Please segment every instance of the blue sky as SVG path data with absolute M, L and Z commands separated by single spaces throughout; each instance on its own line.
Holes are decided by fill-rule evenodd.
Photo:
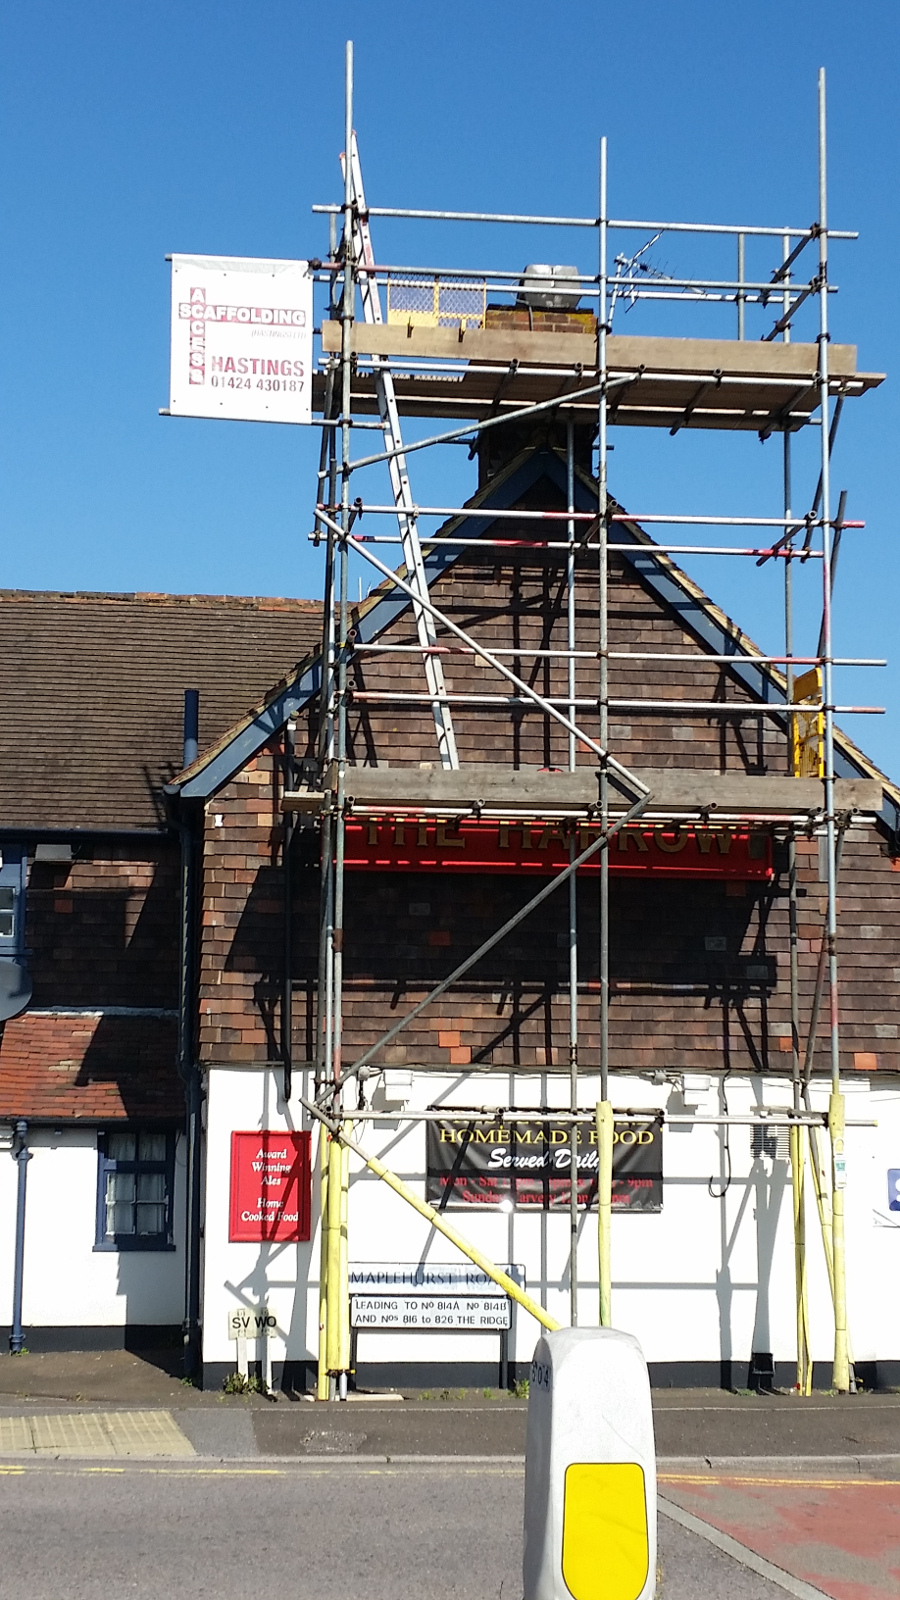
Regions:
M 889 276 L 900 256 L 898 233 L 898 9 L 890 0 L 726 6 L 719 0 L 643 5 L 494 3 L 313 6 L 301 0 L 78 0 L 9 0 L 0 32 L 0 139 L 5 291 L 0 302 L 2 587 L 316 595 L 319 560 L 307 545 L 317 434 L 310 430 L 159 418 L 168 385 L 168 251 L 288 257 L 326 254 L 327 224 L 309 206 L 338 196 L 344 38 L 356 41 L 356 123 L 371 203 L 591 215 L 596 210 L 598 137 L 610 137 L 610 208 L 619 215 L 799 225 L 816 216 L 816 69 L 828 69 L 831 225 L 860 229 L 860 243 L 833 246 L 832 335 L 859 345 L 861 366 L 896 374 L 900 336 Z M 895 380 L 846 409 L 833 470 L 865 532 L 846 536 L 838 580 L 836 641 L 840 654 L 892 655 L 900 566 L 888 500 L 897 457 L 897 385 Z M 610 487 L 631 509 L 778 514 L 782 489 L 779 440 L 617 430 Z M 594 235 L 381 222 L 376 242 L 381 260 L 519 269 L 527 260 L 558 259 L 593 271 Z M 767 649 L 781 648 L 778 576 L 731 560 L 690 569 Z M 889 706 L 888 717 L 855 719 L 854 737 L 891 772 L 900 777 L 900 667 L 844 674 L 839 698 Z M 465 450 L 413 457 L 415 494 L 448 501 L 473 487 Z M 660 268 L 714 272 L 730 264 L 712 248 L 691 255 L 671 236 L 653 250 Z M 797 448 L 797 502 L 812 496 L 814 438 Z M 666 331 L 663 317 L 638 307 L 616 331 Z M 681 332 L 730 332 L 713 309 Z M 801 649 L 814 645 L 812 606 L 800 599 Z

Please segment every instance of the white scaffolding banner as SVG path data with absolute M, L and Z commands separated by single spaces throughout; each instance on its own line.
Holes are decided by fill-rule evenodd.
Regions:
M 268 422 L 311 423 L 312 370 L 312 279 L 308 262 L 174 255 L 172 261 L 170 415 Z

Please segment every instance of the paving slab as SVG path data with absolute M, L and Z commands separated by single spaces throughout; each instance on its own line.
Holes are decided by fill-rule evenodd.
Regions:
M 116 1411 L 68 1412 L 63 1414 L 0 1417 L 0 1457 L 29 1456 L 86 1459 L 96 1457 L 156 1457 L 175 1458 L 195 1455 L 194 1447 L 168 1410 Z
M 253 1429 L 252 1413 L 246 1408 L 223 1405 L 216 1408 L 196 1408 L 176 1411 L 174 1415 L 180 1428 L 200 1457 L 223 1459 L 250 1459 L 259 1453 Z

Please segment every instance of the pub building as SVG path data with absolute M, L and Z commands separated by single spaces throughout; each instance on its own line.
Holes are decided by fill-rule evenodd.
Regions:
M 18 909 L 0 928 L 32 994 L 1 1026 L 0 1111 L 10 1152 L 1 1166 L 0 1295 L 14 1303 L 17 1155 L 28 1159 L 21 1322 L 30 1349 L 187 1341 L 187 1355 L 214 1388 L 235 1368 L 234 1312 L 267 1309 L 274 1380 L 299 1389 L 315 1385 L 320 1315 L 320 1132 L 305 1109 L 321 1080 L 322 845 L 339 780 L 320 751 L 322 609 L 309 602 L 67 597 L 3 597 L 3 613 L 25 617 L 22 669 L 38 698 L 42 628 L 79 660 L 102 615 L 110 658 L 60 691 L 72 701 L 49 748 L 42 719 L 14 724 L 2 822 L 3 874 Z M 609 751 L 653 791 L 646 810 L 609 841 L 609 1097 L 615 1108 L 612 1240 L 612 1322 L 639 1337 L 657 1385 L 794 1383 L 796 1314 L 788 1110 L 794 1105 L 789 864 L 794 849 L 799 1058 L 803 1069 L 824 935 L 822 782 L 792 775 L 783 675 L 636 523 L 620 521 L 609 565 L 609 680 Z M 601 1099 L 599 853 L 559 887 L 383 1044 L 382 1037 L 599 836 L 598 757 L 553 720 L 437 624 L 460 766 L 442 769 L 409 596 L 388 578 L 352 611 L 344 798 L 346 823 L 339 1055 L 345 1069 L 372 1053 L 343 1089 L 354 1138 L 564 1324 L 598 1322 L 596 1103 Z M 896 1285 L 900 1280 L 900 872 L 900 789 L 838 734 L 836 800 L 840 823 L 840 1070 L 847 1108 L 845 1194 L 849 1320 L 855 1375 L 869 1386 L 900 1381 Z M 491 1283 L 351 1151 L 345 1257 L 352 1325 L 350 1380 L 362 1387 L 493 1384 L 526 1373 L 538 1325 L 494 1294 Z M 490 511 L 567 507 L 566 432 L 551 424 L 521 436 L 484 435 L 473 507 L 486 548 L 428 546 L 432 603 L 558 705 L 572 696 L 563 650 L 567 647 L 565 556 L 543 546 L 539 522 L 489 516 Z M 597 741 L 597 532 L 591 525 L 574 569 L 578 723 Z M 816 1385 L 829 1384 L 835 1324 L 810 1168 L 806 1188 L 809 1330 Z M 803 1112 L 824 1116 L 831 1086 L 826 991 L 814 1035 Z M 596 510 L 589 431 L 575 430 L 575 506 Z M 107 748 L 93 733 L 115 679 L 126 713 Z M 188 724 L 183 766 L 178 725 L 182 688 L 198 686 L 201 731 Z M 612 775 L 609 806 L 618 822 L 631 804 Z M 828 1164 L 828 1132 L 820 1123 L 814 1146 Z
M 353 1138 L 523 1285 L 560 1323 L 598 1321 L 595 1108 L 601 1094 L 599 855 L 550 893 L 555 875 L 599 836 L 598 758 L 587 745 L 570 751 L 567 731 L 458 642 L 457 625 L 560 706 L 573 696 L 561 651 L 568 644 L 565 559 L 534 520 L 491 519 L 490 512 L 567 507 L 566 429 L 547 425 L 523 435 L 497 428 L 481 439 L 475 519 L 450 518 L 440 533 L 484 539 L 484 548 L 431 544 L 425 557 L 460 768 L 442 768 L 409 595 L 388 579 L 351 613 L 348 679 L 344 904 L 341 930 L 340 1062 Z M 795 851 L 800 1075 L 816 992 L 825 910 L 821 780 L 793 776 L 781 673 L 638 525 L 620 520 L 609 565 L 609 697 L 633 708 L 610 713 L 609 750 L 653 791 L 653 803 L 609 841 L 609 1096 L 615 1108 L 612 1239 L 612 1322 L 639 1336 L 658 1385 L 795 1382 L 796 1312 L 788 1111 L 795 1103 L 791 1010 L 789 861 Z M 314 654 L 173 783 L 168 802 L 197 840 L 197 1043 L 206 1119 L 202 1344 L 204 1380 L 218 1383 L 235 1362 L 226 1319 L 236 1296 L 276 1313 L 275 1357 L 296 1384 L 314 1384 L 320 1325 L 320 1138 L 298 1098 L 315 1099 L 321 1064 L 322 840 L 338 794 L 339 774 L 320 755 L 320 659 Z M 841 1081 L 847 1101 L 845 1204 L 852 1355 L 861 1382 L 896 1382 L 900 1349 L 886 1283 L 896 1282 L 900 1233 L 890 1185 L 900 1141 L 898 788 L 839 735 Z M 350 1380 L 364 1387 L 488 1384 L 527 1369 L 537 1324 L 520 1308 L 499 1340 L 490 1283 L 352 1151 L 345 1235 L 351 1311 Z M 310 1234 L 261 1226 L 255 1246 L 229 1235 L 226 1198 L 247 1176 L 233 1171 L 233 1135 L 257 1127 L 289 1140 L 304 1195 L 313 1170 Z M 587 737 L 598 739 L 596 528 L 592 525 L 575 562 L 575 702 Z M 812 1178 L 806 1170 L 809 1329 L 816 1384 L 829 1382 L 835 1327 Z M 830 1090 L 827 1006 L 820 1004 L 802 1109 L 820 1120 L 813 1139 L 820 1166 L 831 1163 L 823 1120 Z M 597 509 L 589 430 L 575 429 L 574 503 L 582 514 Z M 468 959 L 544 887 L 544 901 L 467 967 Z M 619 822 L 632 802 L 611 777 L 609 808 Z M 428 1004 L 425 998 L 459 967 L 466 968 Z

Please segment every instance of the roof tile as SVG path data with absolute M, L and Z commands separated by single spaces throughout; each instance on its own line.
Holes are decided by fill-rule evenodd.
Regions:
M 321 602 L 286 598 L 0 590 L 0 626 L 6 644 L 0 660 L 0 828 L 156 828 L 164 821 L 162 787 L 182 768 L 183 689 L 200 689 L 200 749 L 212 743 L 319 643 Z

